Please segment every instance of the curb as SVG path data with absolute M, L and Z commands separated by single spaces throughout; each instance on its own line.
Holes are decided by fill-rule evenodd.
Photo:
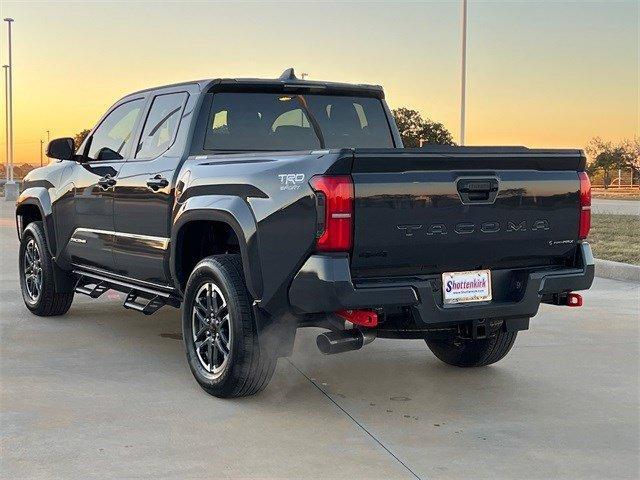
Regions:
M 640 282 L 640 266 L 618 262 L 599 259 L 595 259 L 595 275 L 599 277 L 636 282 Z

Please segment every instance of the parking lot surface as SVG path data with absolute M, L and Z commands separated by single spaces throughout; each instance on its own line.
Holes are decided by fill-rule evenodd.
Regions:
M 10 204 L 0 204 L 1 279 L 0 284 L 0 392 L 1 476 L 8 479 L 249 478 L 382 479 L 534 479 L 545 478 L 592 479 L 639 478 L 639 356 L 640 285 L 597 278 L 582 308 L 542 306 L 529 331 L 520 334 L 511 353 L 497 365 L 480 369 L 460 369 L 444 365 L 432 356 L 422 341 L 378 340 L 359 351 L 326 357 L 315 349 L 316 330 L 299 331 L 293 357 L 280 360 L 273 381 L 262 395 L 238 400 L 219 400 L 204 393 L 193 380 L 184 357 L 178 311 L 167 306 L 150 318 L 121 308 L 122 297 L 110 291 L 97 301 L 78 295 L 69 313 L 56 319 L 31 316 L 22 303 L 17 276 L 17 243 Z

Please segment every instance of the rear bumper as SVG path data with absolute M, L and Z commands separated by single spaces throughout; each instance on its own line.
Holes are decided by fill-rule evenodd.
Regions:
M 368 281 L 355 284 L 351 279 L 348 256 L 343 254 L 325 255 L 312 255 L 296 275 L 289 290 L 289 300 L 296 313 L 310 313 L 333 312 L 344 309 L 387 307 L 411 307 L 416 317 L 426 324 L 462 321 L 483 318 L 505 318 L 530 317 L 535 316 L 543 299 L 555 294 L 588 289 L 592 283 L 594 275 L 594 261 L 590 246 L 586 242 L 579 245 L 575 268 L 522 270 L 496 270 L 492 272 L 494 291 L 498 293 L 493 302 L 444 306 L 442 300 L 440 275 L 420 276 L 387 280 Z

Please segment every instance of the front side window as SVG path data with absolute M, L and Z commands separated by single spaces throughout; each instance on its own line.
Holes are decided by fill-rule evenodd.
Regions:
M 156 158 L 167 150 L 172 144 L 179 125 L 184 103 L 188 94 L 184 92 L 156 96 L 149 111 L 141 138 L 137 148 L 136 158 L 141 159 L 145 159 Z
M 125 158 L 131 153 L 131 149 L 134 130 L 144 104 L 144 99 L 139 99 L 122 104 L 111 111 L 108 115 L 96 129 L 91 138 L 91 143 L 88 154 L 89 160 L 117 160 Z
M 320 148 L 366 147 L 393 147 L 392 137 L 382 102 L 377 98 L 330 95 L 303 95 L 260 93 L 218 93 L 214 95 L 205 141 L 205 150 L 310 150 Z

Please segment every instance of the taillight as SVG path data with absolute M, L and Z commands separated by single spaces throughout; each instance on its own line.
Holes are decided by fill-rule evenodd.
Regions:
M 580 182 L 580 203 L 579 234 L 579 239 L 584 239 L 587 237 L 590 230 L 591 220 L 591 186 L 589 178 L 586 172 L 579 172 L 578 174 Z
M 313 176 L 309 183 L 316 193 L 316 203 L 318 214 L 316 233 L 316 245 L 318 251 L 348 251 L 352 248 L 353 228 L 353 208 L 354 190 L 351 176 Z

